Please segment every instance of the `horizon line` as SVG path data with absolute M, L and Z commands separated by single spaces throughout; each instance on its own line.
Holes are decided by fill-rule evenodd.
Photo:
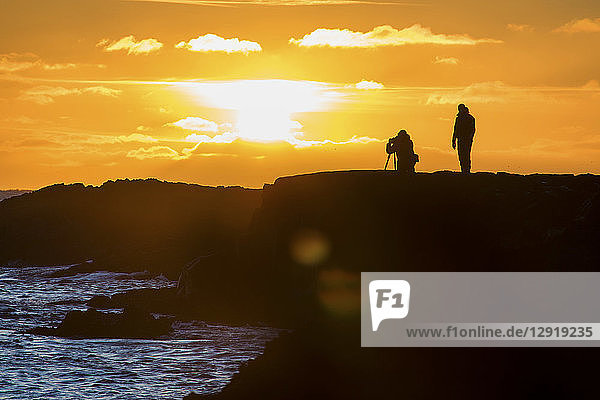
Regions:
M 108 178 L 101 183 L 97 184 L 87 184 L 81 181 L 65 182 L 57 182 L 34 188 L 24 189 L 26 188 L 12 188 L 8 189 L 0 188 L 1 192 L 12 191 L 21 191 L 34 192 L 49 187 L 57 185 L 62 185 L 66 186 L 73 185 L 82 185 L 86 187 L 90 186 L 98 188 L 109 182 L 130 181 L 143 181 L 154 180 L 163 183 L 181 184 L 201 186 L 215 188 L 223 187 L 227 188 L 231 187 L 235 187 L 253 190 L 262 190 L 265 185 L 272 185 L 277 180 L 281 178 L 288 178 L 328 173 L 361 172 L 379 172 L 392 175 L 398 173 L 394 170 L 374 169 L 341 169 L 339 170 L 325 170 L 278 176 L 271 182 L 264 182 L 261 187 L 246 186 L 239 184 L 224 184 L 216 185 L 206 184 L 188 181 L 178 181 L 158 178 L 150 176 L 142 178 L 134 178 L 130 177 L 118 178 Z M 535 172 L 525 173 L 511 172 L 502 170 L 494 171 L 482 171 L 474 171 L 467 175 L 490 174 L 495 175 L 502 174 L 524 176 L 540 175 L 561 176 L 571 176 L 575 177 L 583 175 L 590 175 L 600 177 L 600 174 L 589 172 Z M 460 170 L 441 169 L 432 171 L 417 171 L 412 175 L 429 175 L 437 173 L 448 173 L 463 176 Z

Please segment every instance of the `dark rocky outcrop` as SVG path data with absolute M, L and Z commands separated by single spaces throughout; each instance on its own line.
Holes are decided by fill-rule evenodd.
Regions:
M 80 274 L 90 273 L 98 271 L 102 269 L 94 260 L 88 260 L 88 261 L 75 264 L 71 265 L 64 269 L 62 269 L 45 274 L 46 277 L 53 278 L 71 277 Z
M 226 399 L 384 398 L 393 393 L 412 399 L 449 398 L 530 398 L 536 396 L 586 398 L 595 388 L 593 366 L 600 353 L 598 349 L 485 349 L 445 349 L 359 348 L 359 271 L 594 271 L 600 268 L 600 180 L 598 176 L 479 174 L 466 176 L 444 172 L 403 177 L 381 172 L 353 171 L 282 178 L 264 189 L 263 204 L 256 214 L 240 258 L 256 272 L 257 280 L 282 284 L 266 287 L 256 283 L 271 298 L 271 311 L 278 315 L 293 314 L 295 331 L 270 343 L 263 356 L 249 362 L 221 393 L 208 396 L 190 395 L 189 399 L 197 398 Z M 197 276 L 195 289 L 209 285 Z
M 92 259 L 96 261 L 93 266 L 96 270 L 161 272 L 176 280 L 182 266 L 198 255 L 206 253 L 226 243 L 234 242 L 247 228 L 253 213 L 260 203 L 260 191 L 233 187 L 208 187 L 196 185 L 160 182 L 156 180 L 121 180 L 105 182 L 100 188 L 80 184 L 51 186 L 0 202 L 0 264 L 43 265 L 64 265 L 80 263 Z
M 317 313 L 358 313 L 358 275 L 362 271 L 593 271 L 600 265 L 600 251 L 596 245 L 600 237 L 600 178 L 592 175 L 519 175 L 480 173 L 467 176 L 445 172 L 404 177 L 382 171 L 347 171 L 281 178 L 263 189 L 263 203 L 254 216 L 247 235 L 228 250 L 199 258 L 185 268 L 180 279 L 180 292 L 199 313 L 214 306 L 215 314 L 245 316 L 249 319 L 265 319 L 289 326 L 300 325 Z
M 222 392 L 210 395 L 189 394 L 185 400 L 282 399 L 296 400 L 309 399 L 379 399 L 383 398 L 430 399 L 498 399 L 569 398 L 592 399 L 597 390 L 595 364 L 600 353 L 598 349 L 578 348 L 360 348 L 359 329 L 354 323 L 337 322 L 300 329 L 268 343 L 263 355 L 245 364 Z
M 433 271 L 584 270 L 594 269 L 600 253 L 590 243 L 598 238 L 600 217 L 600 177 L 589 175 L 521 175 L 481 173 L 466 176 L 448 172 L 442 172 L 404 177 L 382 172 L 350 171 L 281 178 L 264 190 L 263 201 L 251 228 L 253 236 L 270 248 L 276 261 L 290 267 L 296 266 L 288 248 L 298 233 L 307 229 L 320 232 L 330 245 L 330 250 L 320 267 L 358 271 L 429 270 Z M 571 248 L 578 242 L 577 251 Z
M 144 289 L 137 289 L 115 294 L 111 296 L 99 295 L 101 296 L 95 296 L 86 302 L 88 306 L 98 309 L 120 309 L 133 308 L 149 312 L 165 314 L 183 314 L 184 308 L 180 298 L 176 296 L 176 288 L 168 288 L 154 289 L 146 288 Z
M 0 203 L 0 264 L 19 259 L 36 263 L 63 263 L 93 259 L 57 273 L 65 275 L 98 270 L 149 271 L 149 275 L 161 273 L 179 281 L 179 303 L 174 302 L 172 292 L 158 292 L 164 300 L 151 301 L 148 292 L 128 302 L 142 308 L 155 303 L 158 312 L 172 307 L 184 314 L 218 321 L 264 323 L 287 326 L 298 325 L 318 312 L 356 313 L 359 271 L 591 271 L 600 266 L 600 252 L 596 244 L 600 238 L 600 177 L 592 175 L 522 175 L 482 173 L 464 175 L 447 172 L 401 176 L 389 171 L 340 171 L 280 178 L 260 191 L 237 188 L 214 188 L 149 180 L 108 182 L 98 188 L 79 185 L 56 185 Z
M 70 311 L 56 328 L 39 327 L 31 329 L 26 333 L 42 335 L 65 337 L 94 338 L 150 338 L 168 334 L 171 329 L 172 320 L 166 317 L 156 318 L 147 312 L 131 308 L 126 308 L 123 313 L 106 313 L 92 309 L 85 311 Z
M 585 398 L 595 379 L 592 368 L 600 354 L 595 349 L 360 349 L 359 331 L 360 271 L 597 271 L 600 264 L 600 177 L 592 175 L 522 175 L 482 173 L 463 175 L 447 172 L 401 176 L 389 171 L 342 171 L 280 178 L 260 191 L 187 187 L 151 181 L 108 183 L 97 189 L 80 186 L 55 187 L 0 203 L 0 238 L 8 245 L 0 247 L 0 260 L 98 260 L 99 265 L 164 273 L 176 278 L 181 270 L 179 289 L 125 294 L 91 300 L 89 304 L 109 308 L 146 304 L 149 311 L 170 310 L 200 319 L 271 324 L 296 330 L 270 344 L 263 356 L 247 364 L 222 393 L 211 396 L 217 399 L 260 398 L 377 398 L 400 392 L 408 398 L 462 397 L 469 398 L 557 397 Z

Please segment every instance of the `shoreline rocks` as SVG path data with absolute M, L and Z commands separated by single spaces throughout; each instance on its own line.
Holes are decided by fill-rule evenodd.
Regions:
M 68 312 L 62 322 L 56 328 L 40 327 L 29 329 L 26 333 L 39 335 L 78 338 L 152 338 L 168 334 L 171 330 L 172 318 L 163 317 L 157 318 L 147 312 L 127 307 L 122 313 L 101 312 L 93 309 L 82 311 L 76 310 Z

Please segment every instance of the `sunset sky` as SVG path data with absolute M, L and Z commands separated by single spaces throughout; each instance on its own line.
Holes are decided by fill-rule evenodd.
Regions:
M 204 184 L 260 187 L 280 176 L 324 170 L 384 168 L 386 140 L 400 129 L 407 129 L 421 158 L 417 171 L 458 170 L 457 158 L 450 145 L 453 121 L 458 103 L 466 103 L 477 121 L 473 160 L 474 171 L 600 173 L 600 2 L 587 0 L 453 1 L 250 0 L 228 1 L 154 0 L 124 1 L 113 0 L 0 0 L 0 189 L 33 189 L 58 182 L 99 184 L 109 179 L 147 177 Z

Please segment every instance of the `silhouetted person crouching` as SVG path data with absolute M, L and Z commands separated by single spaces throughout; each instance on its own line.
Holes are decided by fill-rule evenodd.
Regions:
M 389 139 L 386 147 L 386 151 L 388 155 L 388 162 L 389 160 L 389 155 L 395 154 L 395 168 L 398 172 L 405 173 L 415 173 L 415 164 L 419 161 L 419 157 L 414 151 L 413 143 L 410 137 L 405 130 L 400 130 L 396 136 Z
M 470 173 L 471 167 L 471 160 L 470 156 L 474 135 L 476 130 L 475 127 L 475 118 L 469 113 L 469 109 L 463 104 L 458 105 L 458 113 L 455 121 L 452 142 L 452 148 L 456 150 L 456 143 L 458 140 L 458 154 L 461 170 L 464 173 Z

